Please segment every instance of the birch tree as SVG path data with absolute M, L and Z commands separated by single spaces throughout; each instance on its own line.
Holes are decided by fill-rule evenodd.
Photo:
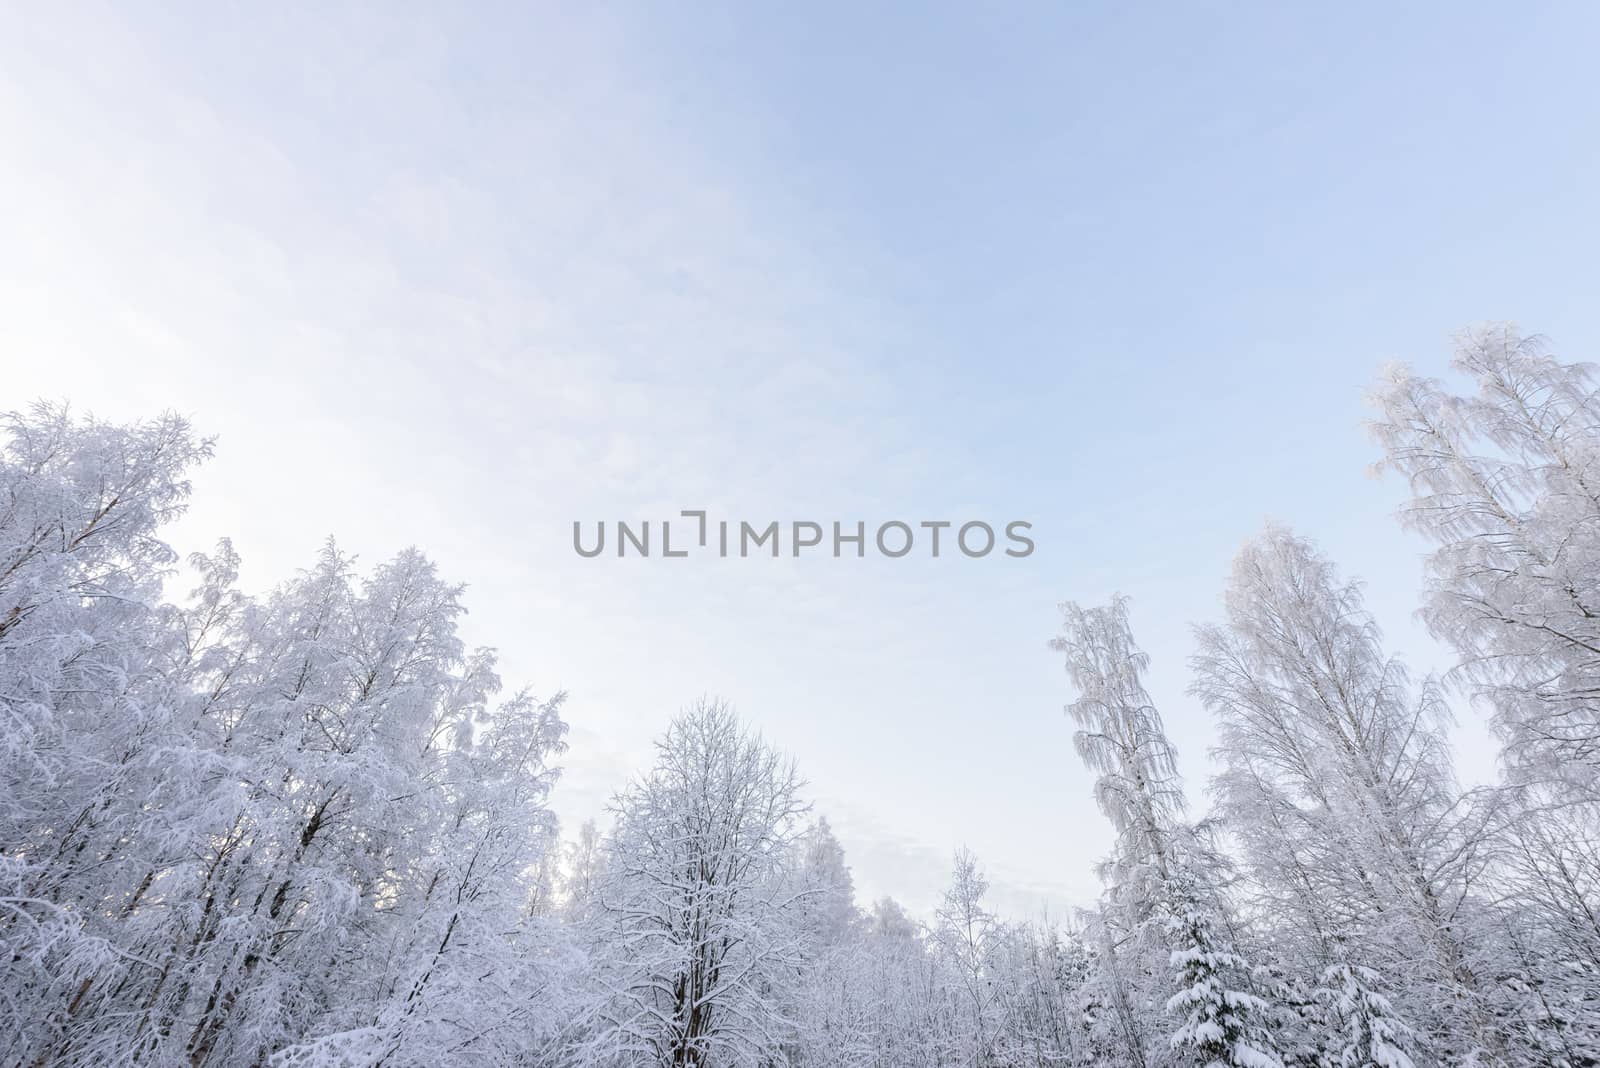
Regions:
M 1182 867 L 1187 830 L 1183 820 L 1185 804 L 1174 751 L 1142 680 L 1149 660 L 1132 638 L 1125 598 L 1118 597 L 1105 606 L 1085 609 L 1071 603 L 1062 604 L 1063 630 L 1051 647 L 1064 654 L 1068 675 L 1078 695 L 1066 708 L 1079 727 L 1073 739 L 1083 763 L 1098 773 L 1094 788 L 1096 801 L 1117 832 L 1112 856 L 1100 869 L 1107 883 L 1106 901 L 1088 918 L 1096 953 L 1097 972 L 1092 981 L 1099 1010 L 1100 1037 L 1128 1064 L 1140 1067 L 1160 1062 L 1169 1022 L 1165 1007 L 1169 948 L 1159 916 L 1167 886 Z
M 182 762 L 185 750 L 176 692 L 160 670 L 168 636 L 160 584 L 178 557 L 160 538 L 160 527 L 185 509 L 190 491 L 187 474 L 211 452 L 184 420 L 172 415 L 123 427 L 75 417 L 63 406 L 42 405 L 4 417 L 5 448 L 0 457 L 0 951 L 7 961 L 0 998 L 0 1058 L 20 1058 L 23 1051 L 73 1050 L 88 1008 L 142 965 L 119 937 L 118 924 L 142 895 L 142 841 L 160 821 L 160 814 L 128 804 L 128 797 L 163 796 L 162 760 Z
M 1476 386 L 1471 394 L 1397 366 L 1388 370 L 1371 396 L 1378 414 L 1370 426 L 1385 455 L 1378 467 L 1402 476 L 1411 494 L 1401 515 L 1406 524 L 1436 544 L 1428 562 L 1429 592 L 1422 612 L 1432 631 L 1460 651 L 1462 681 L 1492 706 L 1509 766 L 1522 780 L 1557 784 L 1576 797 L 1592 801 L 1600 790 L 1600 553 L 1600 404 L 1593 365 L 1558 361 L 1541 337 L 1520 335 L 1512 325 L 1496 324 L 1460 334 L 1452 366 Z
M 1485 938 L 1484 899 L 1473 892 L 1487 862 L 1484 814 L 1454 786 L 1444 728 L 1446 711 L 1431 679 L 1413 688 L 1403 664 L 1383 652 L 1378 627 L 1363 607 L 1357 584 L 1344 582 L 1310 544 L 1282 530 L 1271 529 L 1239 553 L 1226 597 L 1227 623 L 1199 628 L 1193 690 L 1219 721 L 1221 771 L 1214 786 L 1223 816 L 1237 832 L 1260 904 L 1294 920 L 1306 970 L 1328 966 L 1333 936 L 1352 938 L 1381 969 L 1405 974 L 1418 1018 L 1430 1014 L 1438 1034 L 1501 1057 L 1505 1048 L 1486 1004 L 1485 967 L 1492 968 L 1494 946 Z

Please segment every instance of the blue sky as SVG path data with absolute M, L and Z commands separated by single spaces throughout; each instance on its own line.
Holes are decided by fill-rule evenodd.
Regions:
M 1200 805 L 1211 729 L 1184 690 L 1190 623 L 1214 618 L 1230 555 L 1270 517 L 1313 537 L 1369 586 L 1371 607 L 1418 668 L 1448 666 L 1413 622 L 1422 547 L 1392 521 L 1398 487 L 1368 478 L 1361 394 L 1386 359 L 1442 370 L 1450 331 L 1481 319 L 1517 319 L 1573 359 L 1593 354 L 1600 110 L 1591 54 L 1600 16 L 1591 5 L 1225 6 L 710 5 L 287 9 L 57 7 L 12 10 L 0 35 L 0 127 L 9 160 L 0 179 L 0 353 L 7 406 L 44 393 L 114 417 L 176 406 L 221 440 L 179 547 L 231 533 L 259 585 L 304 564 L 327 532 L 371 561 L 414 541 L 470 586 L 470 636 L 501 648 L 508 679 L 571 690 L 572 752 L 557 803 L 569 824 L 599 812 L 676 708 L 707 692 L 727 697 L 798 760 L 849 851 L 861 889 L 930 908 L 958 844 L 977 851 L 1008 911 L 1088 902 L 1108 835 L 1071 750 L 1064 675 L 1049 650 L 1058 601 L 1129 593 L 1159 700 Z M 654 517 L 700 506 L 737 519 L 1031 519 L 1040 548 L 1029 560 L 584 561 L 570 552 L 571 521 Z M 1462 708 L 1459 764 L 1469 780 L 1492 774 L 1492 749 L 1474 712 Z

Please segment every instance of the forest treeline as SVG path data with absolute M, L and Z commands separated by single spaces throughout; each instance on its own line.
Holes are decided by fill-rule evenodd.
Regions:
M 564 840 L 548 804 L 566 742 L 562 695 L 502 690 L 492 651 L 463 646 L 461 592 L 414 549 L 367 571 L 330 543 L 308 569 L 263 596 L 237 588 L 238 557 L 226 542 L 180 566 L 161 529 L 186 507 L 189 473 L 211 450 L 180 417 L 112 426 L 45 404 L 9 417 L 0 469 L 0 1064 L 23 1066 L 492 1066 L 732 1068 L 915 1066 L 1378 1068 L 1600 1064 L 1600 408 L 1594 372 L 1501 325 L 1462 336 L 1449 383 L 1390 370 L 1372 393 L 1380 463 L 1410 489 L 1401 519 L 1429 544 L 1423 619 L 1458 661 L 1441 677 L 1414 675 L 1388 653 L 1358 587 L 1301 536 L 1270 528 L 1238 554 L 1217 621 L 1197 629 L 1191 693 L 1219 725 L 1208 813 L 1191 813 L 1124 604 L 1065 606 L 1055 648 L 1068 672 L 1077 749 L 1115 835 L 1097 904 L 1065 923 L 1003 921 L 990 910 L 978 860 L 961 851 L 937 914 L 916 920 L 891 900 L 857 903 L 842 847 L 809 807 L 794 763 L 715 701 L 688 708 L 656 744 L 654 765 L 616 794 L 605 834 L 588 824 Z M 1490 716 L 1503 748 L 1495 786 L 1464 790 L 1449 765 L 1446 691 Z M 177 574 L 193 576 L 186 598 L 166 598 Z

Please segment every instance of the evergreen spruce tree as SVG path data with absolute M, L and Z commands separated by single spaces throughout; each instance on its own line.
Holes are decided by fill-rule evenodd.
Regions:
M 1329 1041 L 1330 1065 L 1340 1068 L 1413 1068 L 1413 1061 L 1408 1051 L 1416 1044 L 1417 1034 L 1396 1016 L 1390 1000 L 1381 992 L 1382 978 L 1375 970 L 1346 962 L 1331 965 L 1323 972 L 1315 997 L 1324 1010 L 1325 1031 Z
M 1180 1019 L 1179 1027 L 1171 1034 L 1170 1043 L 1186 1063 L 1205 1068 L 1284 1068 L 1269 1027 L 1271 1004 L 1250 990 L 1248 963 L 1233 948 L 1215 922 L 1212 909 L 1189 880 L 1179 876 L 1169 881 L 1170 907 L 1165 923 L 1172 942 L 1171 964 L 1177 974 L 1179 990 L 1166 1002 L 1166 1009 Z

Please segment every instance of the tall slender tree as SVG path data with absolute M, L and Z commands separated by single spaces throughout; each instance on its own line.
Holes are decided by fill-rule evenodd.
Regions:
M 1313 975 L 1332 963 L 1331 938 L 1348 938 L 1362 949 L 1366 965 L 1405 976 L 1417 1019 L 1430 1019 L 1438 1036 L 1503 1057 L 1504 1047 L 1487 1006 L 1484 970 L 1492 956 L 1481 917 L 1483 901 L 1472 892 L 1487 862 L 1484 813 L 1456 788 L 1448 760 L 1444 706 L 1431 679 L 1411 688 L 1404 666 L 1383 651 L 1378 627 L 1363 607 L 1357 584 L 1344 582 L 1308 542 L 1272 528 L 1238 554 L 1226 598 L 1227 623 L 1200 628 L 1193 689 L 1219 721 L 1221 771 L 1214 786 L 1225 821 L 1238 830 L 1253 885 L 1264 908 L 1284 904 L 1300 924 L 1301 967 Z

